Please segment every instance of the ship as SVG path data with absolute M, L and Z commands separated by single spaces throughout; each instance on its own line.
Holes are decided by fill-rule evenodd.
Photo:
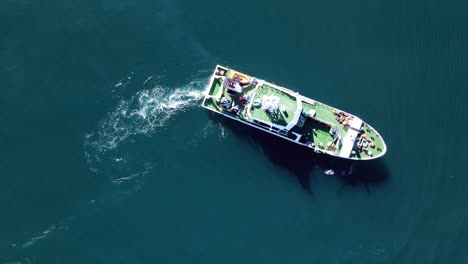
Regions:
M 382 157 L 387 152 L 387 147 L 381 135 L 371 126 L 355 115 L 312 99 L 292 90 L 221 65 L 217 65 L 211 77 L 203 98 L 202 106 L 208 110 L 283 139 L 310 149 L 316 153 L 351 160 L 370 160 Z

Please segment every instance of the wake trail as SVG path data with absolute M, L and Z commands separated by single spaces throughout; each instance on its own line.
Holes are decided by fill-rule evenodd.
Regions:
M 140 91 L 135 95 L 128 99 L 124 99 L 119 102 L 115 110 L 109 113 L 105 119 L 100 122 L 100 127 L 98 131 L 86 135 L 85 146 L 88 150 L 91 148 L 101 153 L 115 149 L 125 140 L 134 135 L 145 134 L 151 134 L 159 128 L 164 127 L 171 118 L 177 114 L 188 110 L 196 106 L 203 97 L 203 93 L 206 83 L 206 79 L 201 80 L 193 80 L 188 84 L 171 90 L 167 87 L 157 86 L 151 89 L 145 89 Z

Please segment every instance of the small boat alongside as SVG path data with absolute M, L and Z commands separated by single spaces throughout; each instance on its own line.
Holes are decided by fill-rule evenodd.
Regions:
M 291 90 L 217 64 L 208 86 L 201 106 L 216 113 L 308 148 L 317 153 L 352 160 L 369 160 L 381 157 L 386 153 L 387 149 L 385 142 L 376 130 L 357 116 L 351 114 L 299 94 Z

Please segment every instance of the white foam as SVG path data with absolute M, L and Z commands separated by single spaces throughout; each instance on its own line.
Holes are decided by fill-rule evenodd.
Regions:
M 110 112 L 105 120 L 100 122 L 100 129 L 96 132 L 86 134 L 85 147 L 91 146 L 100 152 L 105 152 L 109 150 L 116 149 L 122 141 L 133 135 L 142 134 L 148 134 L 154 132 L 156 128 L 163 127 L 170 118 L 176 114 L 185 111 L 191 107 L 195 106 L 203 96 L 203 91 L 206 84 L 207 80 L 195 80 L 186 85 L 173 89 L 161 86 L 157 86 L 151 89 L 145 89 L 140 91 L 134 96 L 130 98 L 121 100 L 114 111 Z M 91 155 L 87 152 L 87 156 Z
M 133 74 L 135 73 L 133 72 L 131 72 L 130 75 L 125 78 L 122 79 L 117 82 L 117 83 L 113 86 L 117 88 L 118 87 L 122 87 L 120 86 L 124 87 L 126 86 L 131 82 Z
M 57 227 L 56 225 L 51 225 L 44 231 L 39 235 L 32 238 L 28 241 L 22 244 L 22 248 L 27 248 L 34 245 L 35 244 L 39 241 L 45 239 L 53 232 L 57 230 L 66 230 L 69 228 L 66 226 L 61 226 Z
M 139 182 L 143 178 L 150 172 L 153 167 L 153 164 L 147 163 L 144 164 L 144 169 L 141 171 L 134 173 L 133 173 L 128 176 L 124 176 L 113 180 L 111 181 L 115 184 L 121 184 L 125 183 L 129 181 L 135 181 Z

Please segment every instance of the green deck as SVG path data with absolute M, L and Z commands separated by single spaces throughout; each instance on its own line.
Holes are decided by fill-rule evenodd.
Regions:
M 310 142 L 301 142 L 304 143 L 313 143 L 322 150 L 326 150 L 328 146 L 328 143 L 333 142 L 333 137 L 331 133 L 330 134 L 331 127 L 325 123 L 319 121 L 308 117 L 305 120 L 302 127 L 296 127 L 292 130 L 296 133 L 303 134 L 309 134 L 308 141 Z
M 213 82 L 209 92 L 208 94 L 212 96 L 216 96 L 218 93 L 222 85 L 222 79 L 220 78 L 215 78 Z
M 310 103 L 303 102 L 303 109 L 307 111 L 307 112 L 311 109 L 312 109 L 316 111 L 316 115 L 313 117 L 319 120 L 323 121 L 334 126 L 338 128 L 340 135 L 340 136 L 344 137 L 345 136 L 347 132 L 344 126 L 336 120 L 336 114 L 332 112 L 333 108 L 318 102 L 317 101 L 315 105 L 308 104 Z
M 221 78 L 217 78 L 215 79 L 214 79 L 212 84 L 208 93 L 209 96 L 216 96 L 219 92 L 221 88 L 222 84 L 222 80 Z M 204 102 L 204 106 L 216 111 L 220 111 L 220 110 L 217 106 L 215 100 L 212 98 L 207 98 Z
M 261 106 L 257 107 L 252 106 L 250 112 L 253 117 L 266 123 L 271 123 L 280 125 L 285 126 L 293 120 L 297 109 L 297 103 L 296 98 L 280 90 L 276 89 L 264 84 L 264 85 L 258 87 L 255 95 L 254 100 L 258 100 L 262 103 L 263 96 L 267 95 L 269 96 L 273 95 L 280 98 L 279 105 L 280 103 L 280 109 L 276 110 L 271 113 L 267 111 L 263 110 Z
M 333 137 L 332 136 L 329 132 L 330 131 L 330 127 L 329 127 L 324 124 L 317 121 L 313 120 L 311 125 L 315 130 L 312 135 L 313 135 L 313 142 L 317 145 L 319 145 L 319 143 L 322 143 L 324 149 L 327 147 L 327 143 L 333 141 Z
M 364 124 L 362 128 L 363 128 L 365 135 L 372 140 L 375 144 L 375 148 L 371 148 L 370 150 L 372 151 L 374 156 L 376 156 L 380 155 L 385 148 L 384 142 L 376 132 L 376 131 L 372 129 L 366 124 Z M 364 158 L 372 158 L 365 152 L 360 152 L 361 159 Z

